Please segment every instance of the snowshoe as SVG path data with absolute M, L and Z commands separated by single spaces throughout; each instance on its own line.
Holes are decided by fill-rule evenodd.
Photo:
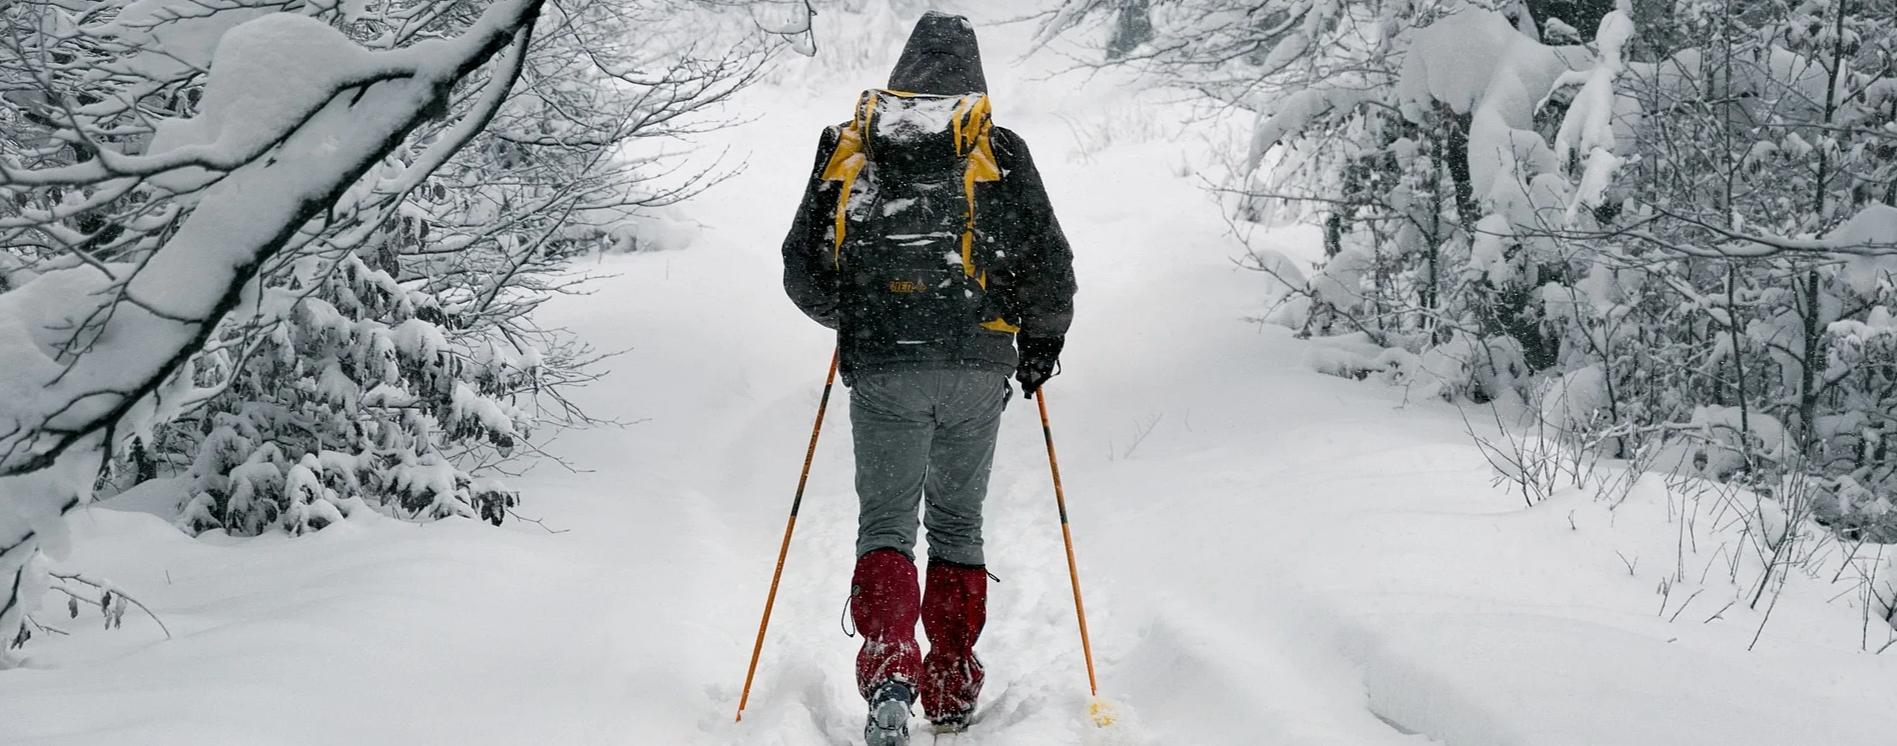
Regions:
M 892 680 L 882 684 L 874 691 L 869 699 L 869 712 L 865 730 L 865 746 L 907 746 L 910 742 L 909 722 L 915 693 L 909 686 L 899 681 Z

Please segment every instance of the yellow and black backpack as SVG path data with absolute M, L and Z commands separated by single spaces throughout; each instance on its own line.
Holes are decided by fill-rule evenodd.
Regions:
M 947 96 L 880 90 L 865 91 L 820 178 L 841 183 L 832 236 L 833 263 L 840 273 L 841 328 L 846 344 L 885 347 L 940 345 L 986 330 L 1014 332 L 987 294 L 988 268 L 998 261 L 997 253 L 976 228 L 977 184 L 1001 180 L 990 141 L 990 103 L 983 93 Z

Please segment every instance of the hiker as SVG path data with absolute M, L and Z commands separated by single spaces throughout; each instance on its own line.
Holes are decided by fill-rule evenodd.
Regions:
M 980 521 L 1002 411 L 1011 393 L 1010 372 L 1029 398 L 1053 375 L 1071 318 L 1075 286 L 1069 250 L 1027 148 L 1018 135 L 989 123 L 986 86 L 973 27 L 966 18 L 930 12 L 919 20 L 884 88 L 863 93 L 852 122 L 825 129 L 802 203 L 783 246 L 785 291 L 808 316 L 838 332 L 840 373 L 850 392 L 860 522 L 848 613 L 864 640 L 856 662 L 857 683 L 870 708 L 865 738 L 871 746 L 906 744 L 911 706 L 919 697 L 925 714 L 939 731 L 961 729 L 972 715 L 985 675 L 973 649 L 986 619 L 987 576 Z M 929 542 L 925 588 L 919 588 L 914 552 L 920 501 Z M 924 657 L 915 637 L 919 617 L 930 646 Z

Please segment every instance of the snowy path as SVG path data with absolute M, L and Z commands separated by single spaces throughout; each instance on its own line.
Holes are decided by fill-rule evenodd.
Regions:
M 835 743 L 852 741 L 862 726 L 848 667 L 855 643 L 839 630 L 854 528 L 846 408 L 831 410 L 748 718 L 727 736 L 677 717 L 681 705 L 716 718 L 732 708 L 829 348 L 827 334 L 797 314 L 777 289 L 779 219 L 793 208 L 815 127 L 830 118 L 814 105 L 765 108 L 811 112 L 808 123 L 769 119 L 749 127 L 752 171 L 693 212 L 710 226 L 694 251 L 610 260 L 601 268 L 621 275 L 606 292 L 622 294 L 574 306 L 571 322 L 604 345 L 632 346 L 608 391 L 594 391 L 598 408 L 639 404 L 623 414 L 650 418 L 633 429 L 574 442 L 574 457 L 588 464 L 626 464 L 613 472 L 545 482 L 535 493 L 620 490 L 644 545 L 628 593 L 657 600 L 677 627 L 654 630 L 643 662 L 664 661 L 652 678 L 690 683 L 677 694 L 634 702 L 641 742 Z M 1167 734 L 1221 743 L 1234 733 L 1223 712 L 1249 712 L 1245 727 L 1280 733 L 1328 733 L 1348 743 L 1396 742 L 1397 734 L 1323 681 L 1351 664 L 1299 635 L 1282 613 L 1255 613 L 1281 604 L 1256 566 L 1258 522 L 1274 520 L 1272 507 L 1237 510 L 1204 486 L 1166 478 L 1167 471 L 1208 456 L 1201 444 L 1224 443 L 1273 419 L 1316 417 L 1286 410 L 1307 397 L 1255 375 L 1273 371 L 1301 378 L 1294 351 L 1239 319 L 1257 306 L 1258 277 L 1234 269 L 1217 211 L 1187 181 L 1168 179 L 1153 190 L 1152 153 L 1078 169 L 1063 157 L 1059 130 L 1021 127 L 1030 142 L 1049 142 L 1041 157 L 1062 216 L 1081 253 L 1082 316 L 1051 406 L 1070 472 L 1074 524 L 1108 692 L 1153 701 L 1168 717 Z M 1084 725 L 1085 681 L 1044 454 L 1032 408 L 1017 400 L 1007 412 L 988 514 L 991 567 L 1000 577 L 981 651 L 992 675 L 983 723 L 958 743 L 1027 744 L 1141 741 L 1138 719 L 1110 732 Z M 1129 446 L 1136 422 L 1161 417 L 1145 443 Z M 1232 589 L 1204 594 L 1203 581 L 1222 578 Z M 1327 395 L 1319 403 L 1326 412 L 1345 406 Z M 631 398 L 622 386 L 648 390 L 652 397 Z M 1270 397 L 1243 394 L 1260 382 Z M 682 659 L 661 651 L 694 650 Z
M 1122 112 L 1007 70 L 1006 33 L 987 37 L 998 119 L 1029 139 L 1079 257 L 1080 309 L 1062 376 L 1049 388 L 1103 692 L 1127 717 L 1107 730 L 1086 723 L 1086 685 L 1038 423 L 1020 399 L 1006 412 L 987 520 L 994 597 L 980 652 L 991 675 L 983 720 L 957 746 L 1077 744 L 1424 744 L 1493 746 L 1877 743 L 1897 711 L 1897 663 L 1857 654 L 1857 618 L 1817 597 L 1788 600 L 1753 656 L 1741 655 L 1761 612 L 1699 604 L 1673 624 L 1654 612 L 1667 541 L 1638 521 L 1665 509 L 1663 497 L 1636 496 L 1621 518 L 1581 496 L 1528 509 L 1494 486 L 1457 413 L 1439 402 L 1405 402 L 1402 391 L 1318 375 L 1303 366 L 1306 344 L 1242 320 L 1260 309 L 1262 278 L 1233 267 L 1240 248 L 1185 169 L 1197 148 L 1159 136 L 1079 149 L 1075 132 L 1125 125 Z M 554 448 L 590 473 L 541 469 L 521 482 L 526 512 L 555 529 L 357 520 L 300 540 L 195 541 L 143 513 L 97 508 L 77 516 L 74 567 L 110 576 L 160 611 L 179 638 L 168 643 L 134 617 L 118 632 L 87 629 L 34 647 L 38 668 L 0 673 L 0 744 L 606 744 L 831 746 L 858 742 L 862 716 L 848 667 L 856 643 L 840 631 L 855 520 L 843 390 L 833 402 L 746 721 L 730 723 L 831 343 L 781 295 L 776 253 L 822 124 L 844 117 L 859 83 L 812 93 L 761 87 L 741 103 L 760 119 L 718 136 L 751 157 L 748 170 L 689 209 L 707 227 L 692 250 L 602 259 L 592 268 L 615 276 L 551 312 L 603 349 L 626 349 L 607 378 L 579 398 L 597 414 L 639 424 L 572 434 Z M 1629 572 L 1616 553 L 1648 557 Z

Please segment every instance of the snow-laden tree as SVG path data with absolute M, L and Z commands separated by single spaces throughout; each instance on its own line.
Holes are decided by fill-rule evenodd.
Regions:
M 656 144 L 716 123 L 696 115 L 751 79 L 768 47 L 756 43 L 741 14 L 711 13 L 697 2 L 584 0 L 548 9 L 514 87 L 478 121 L 454 117 L 431 120 L 386 159 L 383 176 L 353 189 L 300 239 L 299 255 L 264 267 L 260 281 L 270 302 L 219 328 L 198 367 L 200 382 L 219 391 L 121 452 L 113 486 L 182 474 L 192 482 L 180 525 L 247 533 L 279 527 L 303 531 L 303 512 L 292 510 L 302 471 L 313 471 L 331 488 L 314 499 L 346 512 L 352 495 L 406 516 L 476 515 L 498 521 L 514 498 L 490 473 L 557 427 L 588 420 L 566 401 L 566 388 L 590 379 L 596 355 L 561 330 L 540 328 L 531 313 L 542 301 L 579 283 L 561 267 L 576 252 L 663 246 L 673 239 L 649 211 L 695 192 L 708 178 Z M 147 0 L 103 18 L 46 5 L 41 14 L 65 21 L 88 50 L 124 45 L 130 57 L 192 60 L 192 65 L 144 65 L 121 77 L 43 81 L 36 100 L 55 101 L 139 89 L 176 89 L 176 94 L 140 102 L 161 115 L 188 115 L 202 87 L 203 40 L 263 11 L 292 11 L 323 20 L 371 48 L 402 48 L 452 32 L 470 18 L 467 6 L 446 2 L 345 6 L 237 2 L 209 6 L 185 0 Z M 484 72 L 477 71 L 448 104 L 455 113 L 479 106 Z M 443 162 L 414 167 L 426 148 L 443 139 L 466 143 Z M 89 70 L 120 64 L 102 52 L 85 61 Z M 62 43 L 50 34 L 32 37 L 39 46 Z M 23 45 L 17 59 L 45 57 Z
M 167 118 L 144 104 L 178 90 L 137 84 L 141 67 L 184 63 L 142 58 L 136 45 L 48 53 L 39 58 L 71 69 L 46 69 L 37 77 L 42 95 L 52 74 L 84 78 L 81 54 L 97 54 L 94 76 L 115 79 L 99 93 L 49 101 L 35 111 L 48 135 L 37 142 L 14 139 L 0 156 L 0 187 L 7 192 L 7 212 L 0 221 L 10 246 L 39 241 L 30 252 L 11 251 L 0 311 L 0 544 L 0 638 L 13 639 L 46 577 L 29 570 L 41 549 L 64 549 L 63 515 L 89 498 L 96 475 L 111 452 L 209 394 L 196 377 L 193 364 L 231 316 L 257 313 L 267 294 L 257 281 L 272 263 L 297 254 L 340 202 L 427 120 L 445 115 L 460 83 L 483 68 L 491 70 L 474 96 L 489 105 L 464 111 L 475 132 L 517 79 L 541 4 L 536 0 L 499 0 L 465 21 L 457 33 L 386 51 L 370 51 L 326 23 L 294 13 L 264 13 L 221 34 L 190 118 Z M 442 137 L 395 178 L 420 182 L 466 142 Z M 48 38 L 73 38 L 69 27 L 42 15 L 42 25 L 14 25 L 16 41 L 36 27 Z M 110 219 L 76 223 L 76 215 L 108 210 Z
M 1499 247 L 1473 241 L 1477 222 L 1489 211 L 1483 202 L 1500 195 L 1494 175 L 1511 168 L 1496 150 L 1471 150 L 1472 139 L 1532 135 L 1559 122 L 1558 107 L 1545 112 L 1531 109 L 1557 76 L 1585 63 L 1589 54 L 1580 47 L 1545 47 L 1532 40 L 1538 20 L 1522 2 L 1458 0 L 1380 3 L 1298 0 L 1260 4 L 1210 0 L 1158 0 L 1142 3 L 1072 0 L 1045 21 L 1044 35 L 1085 28 L 1091 19 L 1112 20 L 1104 30 L 1109 53 L 1166 85 L 1194 90 L 1223 103 L 1257 113 L 1257 124 L 1244 156 L 1241 216 L 1256 220 L 1312 217 L 1323 224 L 1326 253 L 1334 257 L 1324 276 L 1314 277 L 1303 322 L 1310 333 L 1362 332 L 1381 344 L 1416 349 L 1443 347 L 1456 357 L 1475 352 L 1499 355 L 1497 363 L 1458 377 L 1451 389 L 1486 398 L 1518 378 L 1526 361 L 1546 361 L 1550 352 L 1535 341 L 1526 292 L 1459 270 Z M 1433 34 L 1449 41 L 1433 75 L 1411 51 Z M 1477 108 L 1477 98 L 1493 84 L 1498 97 L 1529 98 L 1522 106 Z M 1436 99 L 1426 95 L 1431 82 L 1463 88 Z M 1278 273 L 1289 267 L 1272 256 L 1259 266 Z M 1427 361 L 1434 369 L 1461 365 L 1447 358 Z M 1558 27 L 1557 16 L 1543 14 L 1541 22 Z M 1503 70 L 1524 72 L 1526 79 L 1496 74 Z M 1456 35 L 1467 36 L 1467 47 L 1454 47 Z M 1122 51 L 1130 37 L 1147 40 Z
M 97 490 L 154 478 L 181 478 L 188 495 L 180 525 L 240 532 L 314 530 L 361 508 L 420 518 L 465 515 L 500 521 L 516 496 L 483 473 L 534 447 L 548 427 L 587 421 L 564 397 L 564 388 L 589 380 L 595 353 L 560 330 L 538 326 L 533 308 L 584 279 L 561 266 L 574 253 L 675 244 L 677 229 L 649 212 L 698 191 L 715 177 L 668 142 L 715 123 L 699 114 L 754 77 L 769 51 L 744 3 L 686 0 L 581 0 L 542 7 L 538 1 L 340 3 L 256 0 L 31 0 L 0 7 L 11 29 L 0 45 L 0 349 L 0 640 L 12 641 L 47 579 L 37 555 L 63 545 L 61 517 Z
M 1657 34 L 1677 47 L 1652 64 L 1632 66 L 1622 86 L 1640 115 L 1629 119 L 1628 164 L 1616 181 L 1631 210 L 1620 244 L 1626 254 L 1666 257 L 1650 295 L 1672 301 L 1705 327 L 1697 334 L 1668 334 L 1688 343 L 1672 358 L 1698 374 L 1669 376 L 1665 385 L 1686 391 L 1693 410 L 1670 417 L 1710 423 L 1699 431 L 1716 445 L 1669 448 L 1668 459 L 1693 459 L 1707 475 L 1773 483 L 1795 474 L 1817 480 L 1811 511 L 1853 535 L 1897 541 L 1897 524 L 1889 513 L 1897 493 L 1885 449 L 1897 413 L 1883 375 L 1892 361 L 1882 337 L 1893 304 L 1890 255 L 1897 246 L 1897 108 L 1897 73 L 1887 62 L 1897 50 L 1897 4 L 1868 0 L 1816 3 L 1681 3 Z
M 1356 334 L 1389 350 L 1349 367 L 1451 398 L 1522 401 L 1576 444 L 1655 467 L 1744 484 L 1780 501 L 1786 514 L 1828 521 L 1847 537 L 1897 541 L 1897 491 L 1889 451 L 1897 416 L 1891 383 L 1892 251 L 1897 248 L 1897 68 L 1897 7 L 1885 0 L 1512 3 L 1454 0 L 1372 3 L 1308 0 L 1257 3 L 1216 0 L 1073 0 L 1045 20 L 1044 32 L 1090 34 L 1102 56 L 1145 68 L 1154 79 L 1257 112 L 1240 217 L 1313 219 L 1324 224 L 1328 261 L 1307 280 L 1278 257 L 1259 262 L 1303 288 L 1279 316 L 1310 334 Z

